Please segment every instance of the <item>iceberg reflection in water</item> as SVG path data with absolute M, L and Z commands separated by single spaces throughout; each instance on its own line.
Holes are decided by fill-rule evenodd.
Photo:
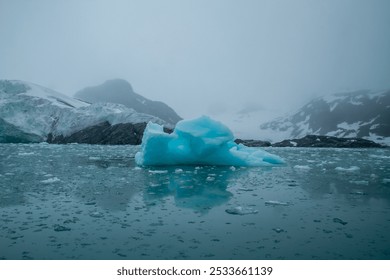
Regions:
M 128 146 L 47 145 L 0 144 L 0 258 L 7 259 L 390 259 L 390 172 L 390 151 L 386 149 L 325 149 L 273 148 L 266 150 L 282 156 L 287 164 L 276 167 L 184 166 L 138 168 L 133 157 L 140 147 Z M 351 171 L 351 166 L 358 166 L 358 170 Z

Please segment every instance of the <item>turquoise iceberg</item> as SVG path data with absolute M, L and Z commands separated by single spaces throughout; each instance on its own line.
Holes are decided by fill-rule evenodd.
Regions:
M 270 166 L 284 163 L 283 159 L 275 155 L 269 153 L 259 148 L 251 148 L 234 142 L 234 137 L 230 129 L 221 123 L 206 116 L 204 116 L 190 120 L 183 120 L 178 122 L 174 130 L 171 134 L 165 133 L 162 126 L 155 123 L 149 122 L 146 127 L 143 137 L 140 151 L 134 156 L 137 164 L 143 166 L 180 165 L 216 165 L 239 166 Z

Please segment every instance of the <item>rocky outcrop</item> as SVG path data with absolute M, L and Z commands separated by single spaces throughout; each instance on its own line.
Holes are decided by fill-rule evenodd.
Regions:
M 252 139 L 250 140 L 236 139 L 234 142 L 238 144 L 242 144 L 248 147 L 267 147 L 271 146 L 271 143 L 268 141 L 254 140 Z
M 372 141 L 360 138 L 341 138 L 329 136 L 308 135 L 302 138 L 286 140 L 276 143 L 272 144 L 273 147 L 314 147 L 343 148 L 379 148 L 384 147 L 379 144 Z
M 140 145 L 142 141 L 143 134 L 147 123 L 138 123 L 134 124 L 130 123 L 123 123 L 112 125 L 108 122 L 104 122 L 94 126 L 92 126 L 74 133 L 68 136 L 57 136 L 55 137 L 50 133 L 47 138 L 47 143 L 60 144 L 76 143 L 85 144 L 115 145 Z M 164 131 L 170 133 L 173 131 L 168 128 L 164 128 Z
M 143 132 L 146 126 L 146 123 L 140 123 L 136 124 L 128 123 L 122 123 L 114 125 L 110 125 L 110 123 L 106 121 L 97 125 L 86 128 L 76 132 L 68 136 L 59 136 L 53 137 L 53 135 L 49 134 L 47 140 L 48 143 L 60 144 L 75 143 L 86 144 L 119 145 L 123 144 L 138 145 L 141 143 Z

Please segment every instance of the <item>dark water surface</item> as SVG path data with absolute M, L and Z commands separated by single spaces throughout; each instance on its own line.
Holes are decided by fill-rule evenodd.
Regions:
M 261 168 L 178 166 L 140 169 L 135 166 L 134 155 L 139 147 L 129 146 L 55 145 L 39 144 L 29 145 L 15 144 L 0 144 L 0 259 L 390 259 L 390 149 L 344 149 L 276 148 L 267 150 L 284 158 L 288 164 L 279 167 Z

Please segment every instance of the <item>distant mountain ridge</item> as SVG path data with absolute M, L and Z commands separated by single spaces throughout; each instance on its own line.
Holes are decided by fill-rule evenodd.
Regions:
M 169 123 L 174 124 L 181 120 L 181 119 L 174 110 L 163 102 L 155 101 L 150 100 L 134 92 L 134 91 L 130 83 L 122 79 L 112 79 L 114 80 L 109 80 L 100 85 L 85 88 L 75 93 L 74 97 L 83 101 L 91 103 L 107 102 L 112 103 L 121 104 L 138 112 L 155 116 Z
M 390 90 L 373 92 L 368 90 L 362 90 L 353 92 L 340 93 L 317 98 L 308 103 L 295 113 L 260 125 L 261 130 L 260 134 L 267 135 L 274 141 L 280 141 L 284 139 L 301 138 L 307 135 L 319 135 L 341 137 L 355 137 L 362 138 L 386 144 L 390 144 Z

